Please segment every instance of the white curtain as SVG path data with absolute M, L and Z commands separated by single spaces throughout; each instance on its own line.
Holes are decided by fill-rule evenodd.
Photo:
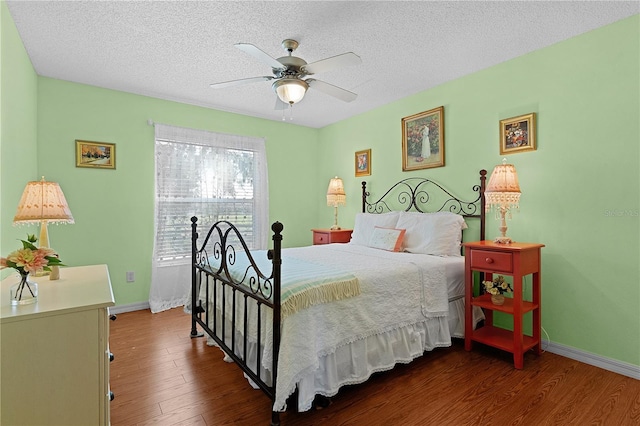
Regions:
M 184 305 L 190 295 L 191 273 L 191 216 L 197 216 L 200 236 L 217 220 L 228 220 L 238 227 L 250 248 L 266 249 L 269 234 L 268 213 L 268 189 L 265 141 L 261 138 L 230 135 L 166 125 L 155 123 L 155 230 L 149 303 L 152 313 Z

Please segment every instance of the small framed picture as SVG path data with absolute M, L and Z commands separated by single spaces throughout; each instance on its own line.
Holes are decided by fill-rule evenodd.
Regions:
M 355 152 L 355 177 L 365 176 L 369 176 L 371 173 L 371 149 L 360 151 Z
M 444 137 L 444 107 L 442 106 L 424 112 L 407 117 L 402 119 L 402 170 L 407 171 L 439 167 L 445 166 Z
M 114 143 L 95 142 L 79 140 L 76 140 L 76 167 L 98 168 L 109 169 L 115 169 L 116 152 Z
M 529 151 L 536 150 L 535 125 L 535 113 L 528 114 L 506 119 L 500 121 L 500 155 Z

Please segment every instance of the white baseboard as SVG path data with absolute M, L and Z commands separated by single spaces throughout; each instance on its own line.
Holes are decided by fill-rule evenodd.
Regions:
M 145 302 L 140 302 L 123 305 L 119 305 L 109 308 L 109 314 L 118 314 L 126 312 L 149 309 L 150 308 L 148 300 Z
M 543 350 L 572 359 L 610 371 L 626 376 L 640 380 L 640 366 L 638 366 L 613 359 L 597 355 L 574 348 L 546 340 L 542 340 L 542 346 Z

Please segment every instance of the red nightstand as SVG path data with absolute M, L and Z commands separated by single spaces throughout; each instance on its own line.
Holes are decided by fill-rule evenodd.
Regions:
M 536 354 L 541 354 L 541 302 L 540 281 L 541 262 L 540 249 L 545 245 L 533 243 L 522 243 L 500 244 L 489 241 L 462 243 L 465 248 L 465 349 L 470 352 L 473 340 L 513 353 L 515 369 L 523 369 L 523 353 L 533 348 Z M 508 275 L 513 277 L 513 298 L 506 298 L 504 305 L 494 305 L 487 293 L 473 298 L 473 270 L 485 273 L 485 280 L 491 280 L 494 274 Z M 493 311 L 504 312 L 513 316 L 513 332 L 493 325 Z M 483 327 L 473 330 L 472 306 L 480 306 L 484 311 L 486 319 Z M 532 300 L 528 301 L 523 300 L 523 277 L 532 274 Z M 532 312 L 532 336 L 524 335 L 523 330 L 523 315 L 528 312 Z
M 313 245 L 336 243 L 348 243 L 351 238 L 352 230 L 350 229 L 330 230 L 332 229 L 312 229 L 313 235 Z

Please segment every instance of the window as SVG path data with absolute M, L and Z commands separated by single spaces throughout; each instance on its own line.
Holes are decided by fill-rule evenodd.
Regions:
M 182 305 L 189 294 L 191 275 L 190 271 L 191 251 L 191 216 L 198 216 L 198 230 L 206 229 L 218 220 L 228 220 L 237 226 L 250 248 L 261 249 L 266 248 L 268 236 L 268 210 L 266 154 L 263 139 L 223 134 L 156 124 L 155 149 L 156 179 L 155 238 L 150 303 L 153 312 Z

